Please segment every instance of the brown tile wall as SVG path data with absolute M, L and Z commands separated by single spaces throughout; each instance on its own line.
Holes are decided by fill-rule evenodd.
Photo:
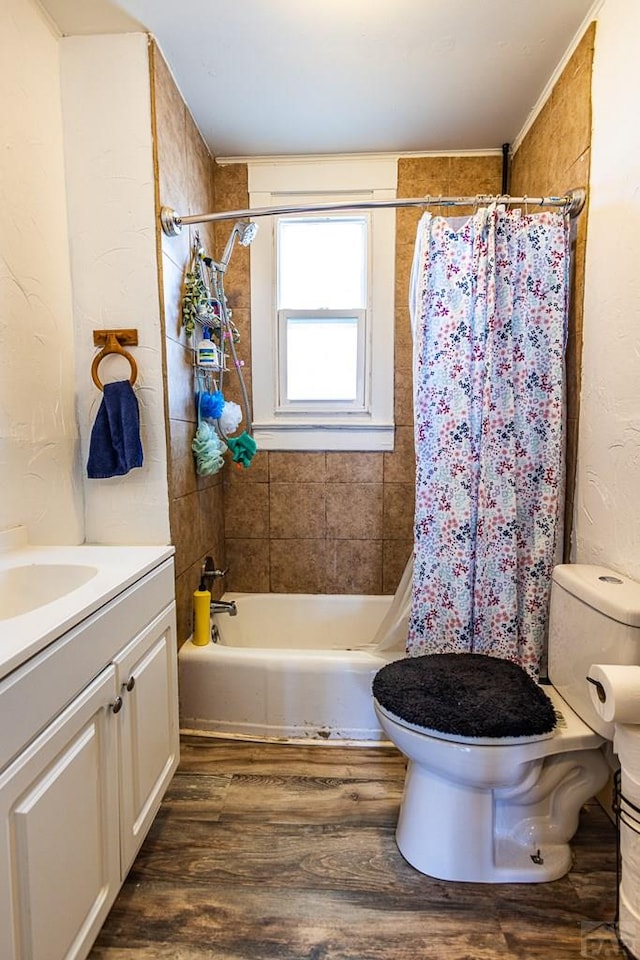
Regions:
M 161 289 L 165 325 L 171 531 L 176 550 L 179 637 L 182 642 L 191 630 L 191 598 L 204 556 L 213 554 L 218 564 L 230 566 L 226 589 L 245 591 L 361 593 L 394 592 L 411 549 L 414 496 L 413 426 L 411 396 L 411 338 L 408 307 L 408 284 L 419 210 L 406 209 L 397 212 L 395 340 L 395 450 L 391 453 L 259 452 L 249 470 L 230 465 L 214 478 L 198 478 L 189 449 L 195 428 L 191 349 L 181 329 L 180 304 L 184 271 L 195 230 L 186 228 L 178 239 L 160 236 Z M 152 65 L 158 200 L 182 212 L 242 209 L 248 206 L 246 165 L 215 166 L 157 49 L 152 47 Z M 556 192 L 588 182 L 590 127 L 590 80 L 594 30 L 590 30 L 568 65 L 541 114 L 523 142 L 513 161 L 511 192 L 529 194 Z M 491 194 L 501 190 L 501 156 L 400 159 L 398 171 L 398 196 Z M 226 294 L 242 338 L 239 349 L 249 393 L 251 344 L 249 249 L 236 245 L 226 279 Z M 569 399 L 570 437 L 576 435 L 586 216 L 576 224 L 575 288 L 568 365 L 571 372 Z M 223 250 L 232 224 L 198 227 L 204 246 L 216 256 Z M 238 385 L 231 377 L 224 388 L 227 398 L 240 402 Z M 450 214 L 463 215 L 472 211 L 459 208 Z
M 181 236 L 170 238 L 159 231 L 158 239 L 160 272 L 161 315 L 164 319 L 165 347 L 165 402 L 168 427 L 168 457 L 171 536 L 175 549 L 178 640 L 181 644 L 190 635 L 192 627 L 192 595 L 197 586 L 202 562 L 208 554 L 220 565 L 225 563 L 224 539 L 223 490 L 221 474 L 207 479 L 196 475 L 191 446 L 196 427 L 191 341 L 183 333 L 181 318 L 181 302 L 184 276 L 196 228 L 206 248 L 213 242 L 213 231 L 205 225 L 183 229 Z M 213 162 L 158 49 L 152 43 L 150 54 L 157 204 L 173 207 L 180 214 L 213 210 Z
M 515 195 L 558 195 L 574 187 L 589 187 L 591 129 L 591 81 L 596 24 L 592 23 L 558 80 L 549 98 L 513 158 L 511 174 L 510 192 Z M 587 225 L 587 206 L 579 217 L 572 223 L 572 278 L 567 361 L 567 469 L 564 554 L 567 561 L 570 555 L 578 433 L 583 316 L 584 273 Z
M 411 365 L 411 338 L 408 305 L 408 286 L 416 229 L 421 211 L 399 210 L 397 216 L 395 350 L 395 450 L 389 453 L 259 452 L 249 470 L 231 467 L 224 472 L 226 557 L 230 568 L 227 588 L 240 591 L 346 593 L 394 593 L 411 550 L 414 501 L 414 469 Z M 399 162 L 398 196 L 495 193 L 501 186 L 501 156 L 406 159 Z M 227 275 L 227 293 L 235 321 L 242 334 L 241 355 L 248 362 L 251 352 L 249 250 L 236 247 Z M 215 176 L 215 210 L 243 209 L 249 206 L 245 165 L 218 166 Z M 231 225 L 217 226 L 216 249 L 223 249 Z M 239 399 L 230 388 L 228 397 Z

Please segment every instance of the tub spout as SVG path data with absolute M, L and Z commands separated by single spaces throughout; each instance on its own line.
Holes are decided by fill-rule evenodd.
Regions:
M 227 613 L 231 616 L 237 616 L 237 609 L 235 601 L 213 600 L 210 605 L 210 610 L 212 614 L 219 613 Z

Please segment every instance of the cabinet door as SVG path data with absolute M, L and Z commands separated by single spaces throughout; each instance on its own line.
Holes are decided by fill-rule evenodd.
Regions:
M 116 659 L 123 708 L 119 720 L 121 773 L 120 784 L 121 824 L 121 880 L 125 877 L 158 809 L 160 802 L 178 764 L 179 750 L 175 606 L 171 605 L 128 645 Z
M 98 676 L 38 737 L 0 777 L 0 956 L 5 960 L 73 960 L 85 957 L 119 889 L 117 731 L 112 709 L 117 692 L 115 667 L 111 666 Z

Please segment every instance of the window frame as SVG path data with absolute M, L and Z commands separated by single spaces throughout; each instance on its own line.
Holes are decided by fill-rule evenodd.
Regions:
M 395 252 L 395 210 L 390 207 L 367 211 L 368 230 L 367 241 L 367 299 L 362 341 L 364 368 L 361 407 L 327 409 L 319 415 L 317 402 L 307 403 L 308 409 L 279 403 L 282 351 L 281 318 L 277 309 L 277 216 L 259 219 L 260 228 L 250 248 L 252 340 L 252 378 L 255 439 L 262 450 L 392 450 L 394 433 L 393 404 L 393 355 Z M 396 199 L 397 161 L 386 158 L 334 160 L 248 162 L 250 207 L 304 207 L 325 203 Z M 345 212 L 335 212 L 336 218 L 345 217 Z M 339 311 L 344 315 L 355 311 Z

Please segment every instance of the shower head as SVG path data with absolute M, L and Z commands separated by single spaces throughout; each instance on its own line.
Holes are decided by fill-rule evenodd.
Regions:
M 223 273 L 226 271 L 231 255 L 236 238 L 242 246 L 249 246 L 255 237 L 259 226 L 253 221 L 237 221 L 233 227 L 225 248 L 221 260 L 215 266 Z
M 238 240 L 241 245 L 245 246 L 249 246 L 255 237 L 258 230 L 258 224 L 254 221 L 238 221 L 235 225 L 238 229 Z

